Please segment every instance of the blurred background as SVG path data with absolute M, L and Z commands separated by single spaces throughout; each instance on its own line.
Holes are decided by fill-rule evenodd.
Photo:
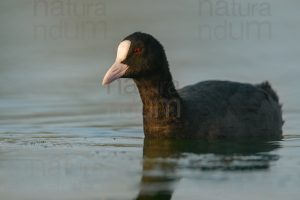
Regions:
M 295 113 L 299 113 L 298 102 L 300 101 L 298 77 L 300 73 L 299 18 L 298 10 L 300 3 L 294 0 L 283 1 L 279 0 L 249 1 L 237 1 L 233 4 L 230 0 L 219 1 L 191 0 L 183 2 L 170 0 L 153 2 L 129 0 L 125 2 L 96 0 L 81 1 L 77 0 L 56 1 L 52 0 L 12 0 L 0 2 L 0 22 L 1 26 L 0 37 L 0 96 L 1 120 L 22 117 L 18 123 L 32 115 L 44 114 L 62 111 L 63 114 L 81 114 L 89 112 L 122 112 L 122 107 L 116 108 L 115 105 L 127 104 L 128 111 L 140 112 L 140 101 L 136 90 L 129 80 L 121 80 L 107 88 L 100 85 L 103 76 L 115 58 L 117 45 L 127 35 L 136 31 L 143 31 L 154 35 L 165 47 L 172 73 L 178 87 L 209 79 L 220 79 L 256 83 L 269 80 L 278 93 L 283 104 L 286 121 L 285 128 L 290 133 L 294 132 L 296 124 Z M 136 116 L 139 121 L 141 116 Z M 60 109 L 68 109 L 65 112 Z
M 0 196 L 1 200 L 12 199 L 105 199 L 131 199 L 140 190 L 138 185 L 142 172 L 143 132 L 142 125 L 141 104 L 137 90 L 132 81 L 123 79 L 105 87 L 101 85 L 102 78 L 115 59 L 117 46 L 124 37 L 136 31 L 140 31 L 152 34 L 164 45 L 175 83 L 178 88 L 204 80 L 215 79 L 257 83 L 268 80 L 279 94 L 283 107 L 285 123 L 284 128 L 285 141 L 275 145 L 284 147 L 271 152 L 271 161 L 262 156 L 263 165 L 272 168 L 261 173 L 203 172 L 189 162 L 199 158 L 195 153 L 190 157 L 185 154 L 179 170 L 184 178 L 177 190 L 174 199 L 223 199 L 248 199 L 256 195 L 257 199 L 298 199 L 297 186 L 300 182 L 299 175 L 293 173 L 299 169 L 299 138 L 299 130 L 300 111 L 299 107 L 300 97 L 300 44 L 300 1 L 294 0 L 155 0 L 151 1 L 139 0 L 0 0 Z M 224 159 L 212 153 L 201 157 L 208 165 L 213 158 L 212 167 L 216 160 L 219 167 Z M 236 162 L 242 164 L 246 160 L 251 169 L 253 158 L 243 157 Z M 214 196 L 219 184 L 218 197 Z M 194 186 L 201 185 L 202 190 Z M 236 191 L 241 185 L 245 187 Z

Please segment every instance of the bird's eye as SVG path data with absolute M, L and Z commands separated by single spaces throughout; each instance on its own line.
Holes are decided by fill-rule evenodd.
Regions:
M 134 50 L 134 54 L 141 54 L 142 52 L 142 48 L 135 48 Z

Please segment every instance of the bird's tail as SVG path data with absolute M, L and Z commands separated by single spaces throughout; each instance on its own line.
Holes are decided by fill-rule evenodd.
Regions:
M 279 98 L 277 94 L 272 88 L 269 82 L 267 81 L 264 82 L 256 85 L 257 87 L 263 89 L 265 92 L 271 96 L 273 100 L 279 103 Z
M 272 88 L 269 82 L 267 81 L 264 82 L 256 85 L 257 87 L 263 89 L 266 93 L 270 95 L 270 96 L 274 101 L 278 103 L 280 114 L 280 120 L 282 125 L 283 125 L 285 121 L 282 118 L 282 105 L 283 104 L 279 103 L 279 98 L 277 94 Z

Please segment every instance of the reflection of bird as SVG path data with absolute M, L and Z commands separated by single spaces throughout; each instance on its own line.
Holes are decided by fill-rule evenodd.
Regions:
M 278 160 L 279 156 L 271 152 L 280 147 L 278 142 L 274 142 L 251 140 L 237 142 L 225 140 L 225 141 L 218 140 L 214 141 L 196 140 L 176 140 L 154 139 L 146 139 L 144 140 L 143 163 L 143 175 L 141 181 L 139 194 L 136 200 L 158 200 L 162 199 L 164 200 L 171 199 L 177 182 L 182 178 L 180 175 L 180 170 L 186 171 L 187 170 L 191 173 L 194 171 L 218 170 L 225 171 L 246 171 L 265 170 L 270 168 L 270 162 L 274 162 Z
M 132 78 L 138 87 L 143 104 L 144 129 L 146 137 L 173 138 L 214 138 L 251 137 L 267 138 L 274 137 L 281 137 L 282 133 L 282 118 L 281 107 L 277 96 L 271 87 L 268 82 L 256 85 L 247 84 L 227 81 L 206 81 L 202 82 L 176 90 L 174 86 L 163 47 L 155 38 L 150 35 L 144 33 L 136 32 L 126 37 L 119 45 L 116 60 L 103 79 L 103 85 L 108 84 L 119 78 Z

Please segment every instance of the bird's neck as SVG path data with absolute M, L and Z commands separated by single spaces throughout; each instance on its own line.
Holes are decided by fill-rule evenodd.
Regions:
M 140 79 L 134 79 L 139 91 L 143 104 L 144 128 L 155 129 L 155 130 L 149 130 L 149 132 L 154 132 L 156 131 L 163 132 L 162 128 L 163 130 L 170 125 L 174 127 L 174 123 L 179 123 L 182 113 L 182 102 L 180 97 L 176 90 L 172 80 L 172 76 L 168 70 L 167 72 L 156 75 L 152 75 L 148 77 L 144 77 Z

